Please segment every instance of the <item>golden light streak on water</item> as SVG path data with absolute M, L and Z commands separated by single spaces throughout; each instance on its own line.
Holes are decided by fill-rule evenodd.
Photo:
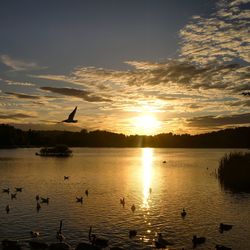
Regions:
M 153 172 L 152 168 L 153 158 L 154 149 L 152 148 L 143 148 L 142 154 L 142 158 L 143 176 L 143 202 L 142 207 L 145 208 L 149 208 L 149 200 L 151 185 L 152 176 Z

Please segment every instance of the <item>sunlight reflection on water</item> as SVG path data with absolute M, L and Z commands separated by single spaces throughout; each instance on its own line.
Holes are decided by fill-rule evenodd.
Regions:
M 215 244 L 226 244 L 234 249 L 241 250 L 250 249 L 248 238 L 250 231 L 249 213 L 250 207 L 250 194 L 234 196 L 221 190 L 217 180 L 209 174 L 218 167 L 218 159 L 230 149 L 161 149 L 144 148 L 126 149 L 75 148 L 73 157 L 66 159 L 35 157 L 36 149 L 0 150 L 0 188 L 10 187 L 12 193 L 17 186 L 24 187 L 23 192 L 17 194 L 17 199 L 11 200 L 10 195 L 0 192 L 0 238 L 25 239 L 29 238 L 30 229 L 40 231 L 41 239 L 51 242 L 56 242 L 55 234 L 61 219 L 63 220 L 63 231 L 69 244 L 75 246 L 80 241 L 88 241 L 88 230 L 91 224 L 95 234 L 110 239 L 111 246 L 118 246 L 128 249 L 153 249 L 155 235 L 160 232 L 166 238 L 174 243 L 174 248 L 192 249 L 191 239 L 193 234 L 207 237 L 207 242 L 203 249 L 214 249 Z M 231 223 L 235 225 L 234 229 L 222 235 L 217 231 L 218 223 L 222 221 L 226 223 Z M 41 204 L 41 210 L 37 214 L 35 194 L 50 198 L 50 204 Z M 131 239 L 127 236 L 130 229 L 135 229 L 138 233 L 136 237 Z M 181 219 L 180 212 L 184 206 L 188 214 L 185 219 Z M 76 197 L 84 196 L 82 204 L 76 202 Z M 10 213 L 6 215 L 5 206 L 10 203 Z M 120 204 L 121 197 L 125 197 L 125 207 Z M 133 203 L 136 207 L 135 213 L 130 210 Z M 71 176 L 68 181 L 64 180 L 63 175 Z M 85 195 L 85 189 L 89 189 L 89 197 Z
M 151 186 L 151 181 L 153 173 L 152 165 L 153 163 L 153 157 L 154 149 L 152 148 L 144 148 L 142 151 L 142 159 L 143 177 L 143 202 L 142 207 L 144 208 L 148 208 L 149 210 L 149 202 Z

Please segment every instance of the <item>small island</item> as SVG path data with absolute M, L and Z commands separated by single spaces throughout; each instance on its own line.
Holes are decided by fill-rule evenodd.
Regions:
M 54 147 L 45 147 L 41 148 L 39 153 L 37 152 L 36 151 L 36 155 L 41 156 L 50 156 L 63 157 L 67 157 L 72 156 L 72 150 L 69 149 L 67 145 L 57 145 Z
M 225 189 L 230 189 L 231 191 L 238 192 L 250 192 L 250 153 L 232 152 L 234 153 L 226 154 L 220 161 L 220 162 L 218 170 L 218 177 L 221 184 Z

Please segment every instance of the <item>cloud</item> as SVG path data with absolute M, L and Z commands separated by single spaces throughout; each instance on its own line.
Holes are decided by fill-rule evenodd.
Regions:
M 13 96 L 20 99 L 40 99 L 40 97 L 38 96 L 31 95 L 20 93 L 8 92 L 4 92 L 5 94 Z
M 8 84 L 6 85 L 10 85 L 23 86 L 27 86 L 28 87 L 35 86 L 35 84 L 27 82 L 23 82 L 8 80 L 2 80 Z
M 187 122 L 188 126 L 197 127 L 213 127 L 231 125 L 242 124 L 250 125 L 250 113 L 244 113 L 242 114 L 237 114 L 225 116 L 208 116 L 196 117 L 189 119 L 187 119 Z
M 191 22 L 180 31 L 180 36 L 182 39 L 180 52 L 183 57 L 187 58 L 192 62 L 201 65 L 216 63 L 226 63 L 235 60 L 241 60 L 244 62 L 250 62 L 250 40 L 249 36 L 250 28 L 249 24 L 250 10 L 245 7 L 250 1 L 248 0 L 222 0 L 217 2 L 216 11 L 208 17 L 194 16 Z
M 0 57 L 0 61 L 5 65 L 11 68 L 12 70 L 17 71 L 25 71 L 36 70 L 46 68 L 40 66 L 35 62 L 28 62 L 20 60 L 14 59 L 7 55 L 1 55 Z
M 36 116 L 26 114 L 20 113 L 16 113 L 14 114 L 0 114 L 0 119 L 18 119 L 23 118 L 21 119 L 30 118 L 35 118 Z
M 48 91 L 59 94 L 68 96 L 72 96 L 78 98 L 80 98 L 86 101 L 91 102 L 106 102 L 111 100 L 102 97 L 96 96 L 87 91 L 71 88 L 64 88 L 46 87 L 42 87 L 39 89 L 43 90 Z

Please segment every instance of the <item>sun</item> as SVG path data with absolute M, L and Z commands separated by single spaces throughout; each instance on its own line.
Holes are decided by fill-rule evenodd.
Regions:
M 159 128 L 160 127 L 160 123 L 154 115 L 148 114 L 146 115 L 142 115 L 134 118 L 133 120 L 133 124 L 135 132 L 135 133 L 139 134 L 143 134 L 148 135 L 155 134 Z

